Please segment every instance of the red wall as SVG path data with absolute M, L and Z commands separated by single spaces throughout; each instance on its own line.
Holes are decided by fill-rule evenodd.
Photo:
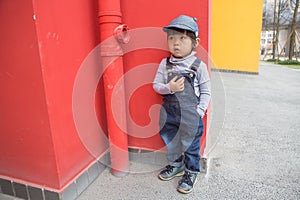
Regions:
M 91 162 L 95 159 L 90 154 L 82 143 L 74 125 L 72 109 L 72 94 L 76 75 L 79 68 L 84 59 L 99 42 L 98 17 L 96 0 L 87 1 L 59 0 L 41 0 L 37 1 L 25 0 L 2 0 L 0 4 L 0 40 L 1 45 L 0 76 L 1 99 L 0 104 L 1 119 L 0 124 L 1 133 L 0 138 L 0 176 L 11 178 L 56 189 L 60 189 L 85 168 Z M 93 141 L 98 145 L 106 145 L 98 141 Z M 97 92 L 101 100 L 101 91 Z
M 1 33 L 0 31 L 1 49 L 0 87 L 1 95 L 0 105 L 1 115 L 0 126 L 1 130 L 0 139 L 0 174 L 11 177 L 18 178 L 25 180 L 38 182 L 45 179 L 48 181 L 49 186 L 57 186 L 59 182 L 57 175 L 57 168 L 55 160 L 55 154 L 53 146 L 44 88 L 40 61 L 38 44 L 33 16 L 33 9 L 31 1 L 15 1 L 8 0 L 1 1 L 0 12 Z
M 141 77 L 148 80 L 148 84 L 142 85 L 132 94 L 127 95 L 127 100 L 129 103 L 129 115 L 128 119 L 132 118 L 132 122 L 128 124 L 129 142 L 129 146 L 133 147 L 142 148 L 153 150 L 160 150 L 164 145 L 158 133 L 158 125 L 159 111 L 158 107 L 154 108 L 149 114 L 150 109 L 153 105 L 161 103 L 161 96 L 156 94 L 152 88 L 152 84 L 158 65 L 163 57 L 169 56 L 169 53 L 162 49 L 167 49 L 166 34 L 162 31 L 162 27 L 168 25 L 171 20 L 180 15 L 183 14 L 198 18 L 200 45 L 203 46 L 198 49 L 198 56 L 208 64 L 207 52 L 209 52 L 209 0 L 192 0 L 188 1 L 176 0 L 164 0 L 166 1 L 156 0 L 149 1 L 141 0 L 135 0 L 134 3 L 130 0 L 122 0 L 121 5 L 123 18 L 123 22 L 128 25 L 131 37 L 130 41 L 128 45 L 133 44 L 137 50 L 131 51 L 124 56 L 124 69 L 125 75 L 133 70 L 143 66 L 144 64 L 148 64 L 143 73 L 131 77 L 125 80 L 125 87 L 138 81 Z M 203 152 L 205 140 L 205 133 L 202 137 L 202 152 Z M 145 127 L 150 126 L 144 129 L 138 127 Z M 148 48 L 152 46 L 156 48 Z
M 80 115 L 85 122 L 83 128 L 86 132 L 78 132 L 74 119 L 73 107 L 75 102 L 84 101 L 85 96 L 77 93 L 77 101 L 73 99 L 75 83 L 92 89 L 93 83 L 88 81 L 81 84 L 76 82 L 82 63 L 88 63 L 96 73 L 99 66 L 97 61 L 93 62 L 93 56 L 89 63 L 85 60 L 99 43 L 98 5 L 96 0 L 2 0 L 0 4 L 0 41 L 1 45 L 0 76 L 1 98 L 0 103 L 0 177 L 56 190 L 61 190 L 74 178 L 99 156 L 107 150 L 108 146 L 105 134 L 101 137 L 91 130 L 89 118 L 84 119 L 85 115 Z M 198 17 L 200 28 L 201 45 L 208 50 L 208 1 L 202 0 L 184 1 L 180 0 L 166 1 L 137 1 L 121 0 L 124 21 L 128 24 L 130 29 L 145 27 L 158 27 L 161 32 L 155 40 L 160 42 L 164 40 L 165 36 L 161 30 L 162 26 L 168 24 L 171 19 L 182 13 Z M 157 104 L 161 102 L 160 96 L 154 93 L 150 83 L 139 88 L 130 99 L 129 108 L 133 118 L 140 126 L 148 125 L 150 118 L 147 114 L 152 104 Z M 146 76 L 153 81 L 154 74 L 161 59 L 168 54 L 163 50 L 145 49 L 128 53 L 124 58 L 125 73 L 139 65 L 153 63 Z M 156 130 L 149 138 L 147 135 L 129 136 L 129 146 L 150 149 L 158 149 L 164 146 Z M 94 110 L 105 133 L 106 129 L 103 87 L 99 84 L 95 93 L 95 105 L 87 105 L 88 109 Z M 82 139 L 82 136 L 86 138 L 90 145 L 97 148 L 96 153 L 91 151 Z M 158 117 L 156 112 L 153 122 L 157 128 Z M 128 126 L 129 133 L 134 132 L 134 127 Z M 92 72 L 91 79 L 96 79 Z

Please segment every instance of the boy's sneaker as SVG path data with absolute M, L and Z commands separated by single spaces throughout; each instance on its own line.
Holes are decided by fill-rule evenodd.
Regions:
M 164 170 L 162 170 L 158 176 L 161 180 L 167 181 L 173 179 L 174 177 L 178 177 L 183 175 L 184 173 L 185 166 L 183 165 L 179 167 L 175 167 L 170 165 L 167 165 Z
M 193 189 L 194 185 L 196 184 L 197 178 L 197 173 L 193 173 L 189 172 L 186 171 L 181 180 L 179 181 L 177 189 L 180 192 L 186 194 L 190 193 Z

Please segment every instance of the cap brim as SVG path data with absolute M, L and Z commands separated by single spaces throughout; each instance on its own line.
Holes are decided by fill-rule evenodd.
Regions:
M 192 29 L 187 26 L 181 25 L 171 25 L 163 27 L 163 31 L 166 32 L 169 30 L 167 29 L 178 29 L 187 30 L 193 32 L 194 32 Z

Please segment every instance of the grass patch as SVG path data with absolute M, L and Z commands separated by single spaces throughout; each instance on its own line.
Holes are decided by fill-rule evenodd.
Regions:
M 278 64 L 285 65 L 300 65 L 300 62 L 296 60 L 285 60 L 281 61 L 282 60 L 278 61 Z
M 277 59 L 274 59 L 270 58 L 272 59 L 267 59 L 266 62 L 277 62 Z
M 284 60 L 282 61 L 278 61 L 278 64 L 287 66 L 288 67 L 296 69 L 300 69 L 300 62 L 296 60 Z
M 269 62 L 280 65 L 283 65 L 290 68 L 296 69 L 300 69 L 300 61 L 294 60 L 282 60 L 272 59 L 273 58 L 265 60 L 265 62 Z

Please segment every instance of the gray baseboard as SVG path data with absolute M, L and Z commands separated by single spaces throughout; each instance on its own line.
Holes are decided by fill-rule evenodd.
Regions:
M 246 74 L 255 75 L 259 75 L 259 72 L 251 72 L 247 71 L 233 70 L 219 69 L 215 68 L 211 68 L 211 71 L 216 72 L 226 72 L 231 73 Z
M 158 170 L 159 167 L 162 168 L 169 163 L 168 162 L 166 158 L 165 153 L 158 151 L 152 151 L 129 148 L 129 158 L 131 162 L 133 162 L 145 164 L 148 166 L 156 166 Z M 206 158 L 201 158 L 200 161 L 200 172 L 206 174 L 207 172 L 208 165 L 207 160 Z M 156 169 L 154 168 L 150 168 L 150 170 L 152 169 Z M 134 173 L 132 170 L 131 171 L 131 173 Z
M 77 178 L 73 182 L 68 185 L 64 191 L 60 192 L 53 191 L 46 189 L 42 187 L 36 187 L 24 184 L 18 183 L 13 181 L 0 178 L 0 193 L 14 197 L 22 199 L 39 200 L 73 200 L 77 198 L 84 190 L 88 188 L 91 183 L 105 170 L 110 161 L 110 155 L 108 151 L 101 159 L 97 161 L 93 164 Z M 159 152 L 155 152 L 144 150 L 139 150 L 131 148 L 129 150 L 129 158 L 131 162 L 134 162 L 144 164 L 148 166 L 156 166 L 149 169 L 150 170 L 154 169 L 158 169 L 165 166 L 168 162 L 165 157 L 165 153 Z M 201 158 L 200 163 L 201 170 L 200 168 L 201 173 L 207 173 L 207 158 Z M 134 173 L 132 170 L 130 173 Z
M 11 196 L 23 199 L 38 200 L 73 200 L 77 198 L 99 175 L 105 170 L 106 166 L 101 161 L 97 161 L 92 165 L 85 171 L 75 180 L 70 184 L 68 186 L 64 191 L 60 192 L 51 191 L 41 187 L 34 187 L 29 185 L 18 183 L 13 181 L 0 178 L 0 193 Z M 106 154 L 103 159 L 107 159 L 108 155 Z

